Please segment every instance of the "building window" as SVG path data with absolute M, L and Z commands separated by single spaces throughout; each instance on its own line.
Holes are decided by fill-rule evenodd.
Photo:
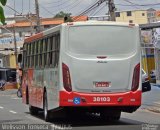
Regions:
M 129 20 L 129 23 L 133 23 L 133 20 Z
M 116 12 L 116 17 L 120 17 L 120 12 Z
M 145 16 L 145 13 L 142 13 L 142 16 Z
M 132 12 L 131 11 L 127 11 L 127 16 L 132 16 Z

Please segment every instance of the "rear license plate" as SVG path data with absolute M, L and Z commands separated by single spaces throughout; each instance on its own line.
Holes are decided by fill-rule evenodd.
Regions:
M 111 82 L 94 82 L 94 86 L 97 87 L 110 87 Z

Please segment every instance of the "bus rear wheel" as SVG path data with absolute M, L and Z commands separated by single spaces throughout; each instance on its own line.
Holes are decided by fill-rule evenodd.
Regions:
M 38 108 L 37 108 L 33 106 L 29 105 L 29 110 L 32 116 L 33 115 L 37 115 L 38 113 Z
M 117 111 L 109 112 L 105 111 L 107 112 L 103 111 L 105 112 L 101 112 L 101 115 L 102 119 L 107 120 L 118 121 L 120 119 L 121 115 L 121 111 Z
M 50 121 L 50 118 L 48 108 L 47 95 L 46 91 L 44 94 L 44 100 L 42 101 L 44 101 L 43 105 L 44 115 L 44 119 L 46 122 Z

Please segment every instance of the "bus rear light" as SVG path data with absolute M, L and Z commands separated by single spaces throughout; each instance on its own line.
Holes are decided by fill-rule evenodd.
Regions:
M 135 91 L 138 89 L 139 85 L 140 71 L 140 63 L 136 65 L 134 69 L 133 77 L 132 82 L 132 89 L 130 90 Z
M 64 89 L 65 87 L 66 91 L 71 92 L 72 90 L 71 80 L 70 75 L 69 69 L 67 65 L 63 63 L 62 64 L 63 77 L 63 81 Z

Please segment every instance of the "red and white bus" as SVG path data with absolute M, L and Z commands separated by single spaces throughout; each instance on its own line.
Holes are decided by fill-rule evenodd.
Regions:
M 44 109 L 44 118 L 47 122 L 52 112 L 53 116 L 60 111 L 64 110 L 68 114 L 75 114 L 89 112 L 94 113 L 99 113 L 104 118 L 111 118 L 117 120 L 120 118 L 121 112 L 129 112 L 131 113 L 137 110 L 141 104 L 141 65 L 140 63 L 141 59 L 139 29 L 139 25 L 134 24 L 110 22 L 90 21 L 85 22 L 65 23 L 64 24 L 57 26 L 28 38 L 25 41 L 23 49 L 23 71 L 22 88 L 23 102 L 30 105 L 29 107 L 31 114 L 37 114 L 40 109 Z

